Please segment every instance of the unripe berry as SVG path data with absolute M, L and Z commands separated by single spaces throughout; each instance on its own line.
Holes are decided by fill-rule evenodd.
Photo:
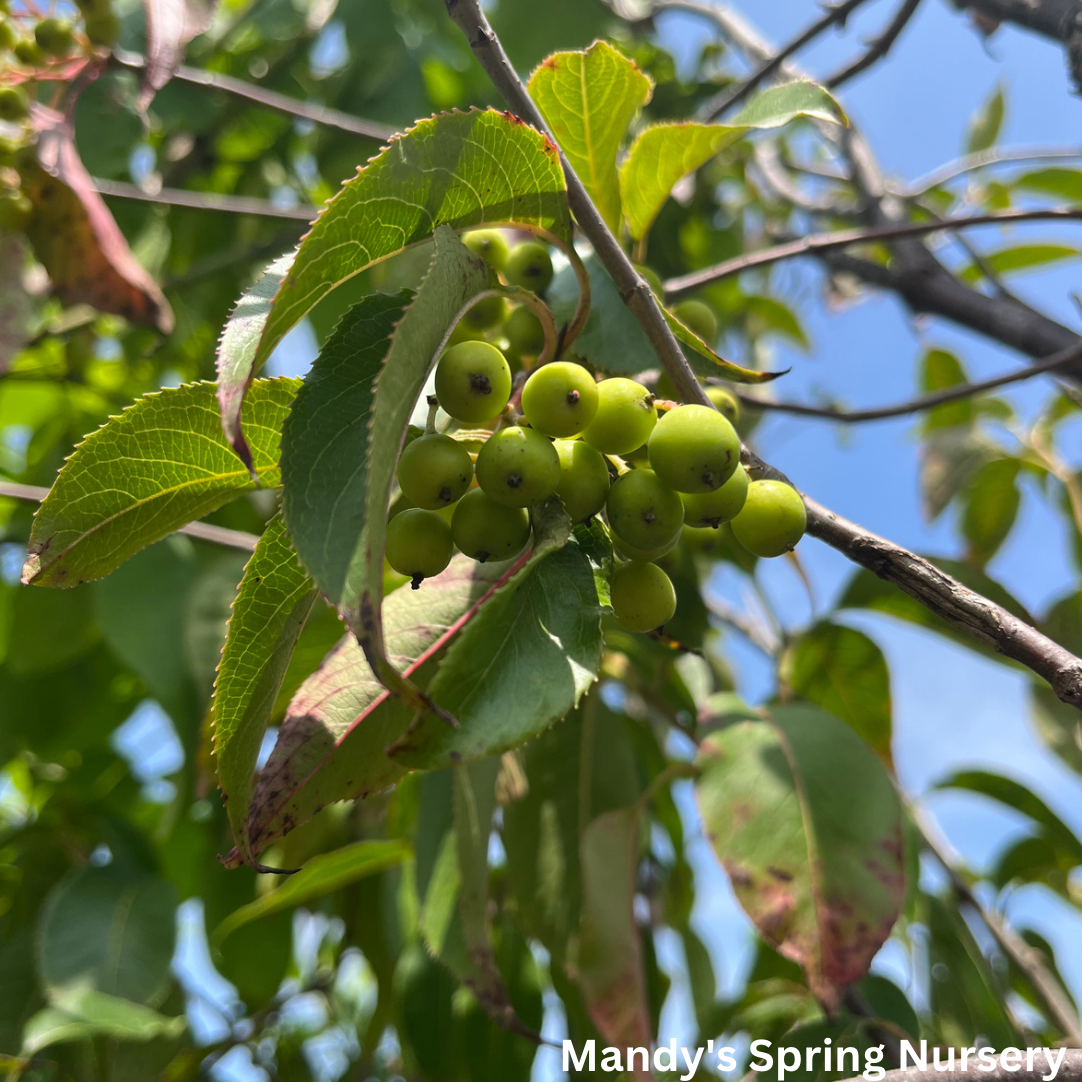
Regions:
M 388 522 L 386 538 L 386 559 L 393 569 L 412 578 L 415 590 L 424 578 L 439 574 L 448 566 L 453 552 L 452 529 L 442 516 L 433 511 L 414 508 L 400 512 Z
M 745 549 L 760 557 L 775 557 L 793 549 L 805 532 L 807 523 L 805 507 L 799 493 L 789 485 L 776 480 L 758 480 L 749 485 L 744 506 L 731 522 L 732 533 Z
M 716 528 L 734 518 L 744 506 L 749 485 L 749 479 L 743 467 L 738 465 L 731 477 L 719 488 L 712 492 L 689 494 L 681 494 L 684 511 L 685 524 L 689 527 L 705 527 Z
M 538 502 L 554 492 L 560 480 L 560 467 L 558 454 L 549 439 L 534 429 L 511 426 L 497 431 L 486 441 L 478 455 L 476 465 L 476 476 L 481 489 L 492 499 L 507 506 L 526 507 Z
M 599 397 L 596 382 L 588 370 L 581 365 L 564 360 L 543 365 L 530 375 L 523 388 L 521 400 L 523 413 L 534 428 L 552 437 L 569 437 L 581 433 L 591 421 L 597 411 Z
M 74 44 L 72 28 L 69 22 L 53 17 L 48 17 L 41 20 L 36 24 L 34 32 L 36 42 L 45 54 L 57 57 L 63 56 L 70 52 Z
M 0 120 L 11 122 L 21 120 L 27 116 L 29 109 L 29 103 L 26 93 L 21 87 L 13 86 L 0 87 Z
M 677 303 L 672 310 L 673 314 L 690 330 L 706 343 L 710 344 L 715 340 L 718 330 L 717 318 L 711 308 L 701 301 L 690 299 Z
M 646 632 L 662 626 L 672 618 L 676 609 L 676 599 L 674 587 L 667 574 L 655 564 L 632 561 L 618 566 L 614 572 L 611 589 L 611 600 L 614 614 L 621 625 L 628 630 L 636 632 Z
M 654 295 L 661 298 L 664 292 L 662 281 L 656 271 L 646 265 L 634 264 L 635 269 L 646 281 Z
M 406 446 L 401 455 L 398 467 L 398 480 L 403 493 L 408 500 L 417 507 L 430 510 L 438 510 L 455 502 L 468 490 L 473 477 L 473 463 L 467 450 L 461 443 L 446 435 L 433 434 L 419 437 Z
M 651 549 L 643 549 L 629 544 L 613 533 L 613 543 L 615 551 L 626 559 L 642 562 L 652 562 L 659 561 L 675 548 L 683 533 L 680 533 L 665 545 Z
M 84 21 L 84 25 L 87 36 L 92 45 L 110 48 L 118 43 L 120 37 L 121 23 L 119 18 L 112 10 L 99 11 L 86 14 Z
M 502 353 L 489 343 L 468 341 L 457 344 L 445 351 L 436 368 L 435 389 L 439 404 L 454 419 L 468 423 L 475 423 L 489 419 L 499 414 L 506 406 L 510 396 L 512 383 L 510 369 Z
M 509 250 L 508 245 L 502 233 L 493 229 L 481 229 L 468 232 L 462 235 L 462 240 L 466 247 L 482 257 L 498 272 L 502 272 L 506 265 Z
M 460 322 L 470 329 L 482 332 L 504 322 L 507 317 L 508 306 L 504 296 L 490 296 L 482 299 L 475 303 L 465 314 Z
M 717 410 L 721 413 L 735 426 L 739 420 L 741 413 L 740 401 L 729 391 L 722 387 L 712 386 L 707 388 L 706 393 L 708 398 Z
M 529 539 L 530 529 L 528 514 L 524 509 L 506 506 L 495 502 L 480 489 L 473 489 L 465 494 L 455 506 L 451 522 L 451 530 L 455 545 L 467 556 L 481 562 L 509 559 L 521 551 Z
M 553 445 L 559 458 L 561 475 L 556 491 L 573 523 L 583 521 L 600 511 L 605 505 L 610 487 L 610 478 L 605 460 L 597 450 L 580 440 L 556 440 Z
M 36 41 L 27 38 L 17 41 L 13 49 L 13 54 L 20 64 L 29 67 L 38 67 L 44 63 L 46 55 Z
M 643 469 L 633 469 L 622 475 L 611 487 L 607 501 L 607 514 L 611 530 L 627 543 L 639 549 L 650 551 L 662 548 L 677 537 L 683 524 L 683 506 L 677 493 L 665 485 L 654 471 Z
M 504 270 L 504 275 L 509 283 L 529 289 L 538 294 L 544 293 L 553 278 L 553 266 L 547 247 L 537 241 L 525 241 L 514 246 L 509 252 Z
M 539 318 L 526 305 L 521 305 L 513 311 L 504 324 L 503 332 L 507 339 L 511 350 L 521 355 L 537 357 L 543 351 L 545 342 L 544 329 Z
M 718 489 L 733 473 L 740 461 L 740 440 L 729 421 L 713 408 L 697 405 L 684 405 L 672 409 L 662 416 L 650 435 L 648 450 L 652 468 L 670 487 L 685 493 L 709 492 Z
M 604 454 L 625 455 L 646 443 L 657 421 L 657 415 L 652 396 L 648 389 L 633 380 L 622 377 L 614 377 L 597 383 L 598 403 L 596 413 L 582 434 L 586 441 Z

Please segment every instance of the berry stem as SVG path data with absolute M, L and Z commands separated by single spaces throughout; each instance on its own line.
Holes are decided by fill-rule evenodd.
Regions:
M 428 436 L 437 435 L 436 419 L 439 408 L 439 403 L 436 396 L 433 394 L 427 396 L 426 400 L 428 407 L 428 412 L 424 434 Z

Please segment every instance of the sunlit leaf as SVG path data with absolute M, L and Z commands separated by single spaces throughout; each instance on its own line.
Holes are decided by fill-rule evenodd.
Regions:
M 968 543 L 968 557 L 979 566 L 984 566 L 997 552 L 1009 535 L 1014 524 L 1021 502 L 1018 480 L 1021 464 L 1016 458 L 999 458 L 986 463 L 974 475 L 963 498 L 962 531 Z
M 168 1017 L 146 1006 L 92 989 L 82 989 L 65 999 L 62 1006 L 44 1008 L 28 1020 L 23 1036 L 23 1055 L 32 1056 L 50 1046 L 66 1042 L 106 1038 L 122 1041 L 146 1042 L 160 1037 L 177 1036 L 187 1027 L 185 1017 Z
M 979 153 L 992 147 L 997 141 L 1003 124 L 1005 113 L 1005 98 L 1002 85 L 997 85 L 995 90 L 970 119 L 967 128 L 964 149 L 967 154 Z
M 182 61 L 187 44 L 207 29 L 212 20 L 217 0 L 143 0 L 147 31 L 146 63 L 143 75 L 143 84 L 139 101 L 140 109 L 145 109 L 158 91 L 170 80 Z

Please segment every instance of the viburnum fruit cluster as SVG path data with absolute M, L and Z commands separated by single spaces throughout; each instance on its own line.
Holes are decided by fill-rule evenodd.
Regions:
M 735 398 L 722 388 L 708 389 L 715 406 L 669 404 L 660 414 L 654 394 L 643 384 L 623 376 L 600 379 L 570 354 L 532 369 L 513 400 L 514 377 L 509 359 L 526 366 L 544 349 L 540 322 L 526 306 L 508 313 L 500 296 L 499 311 L 484 298 L 462 318 L 437 366 L 427 431 L 407 444 L 399 460 L 398 477 L 403 499 L 388 525 L 386 555 L 392 569 L 411 578 L 414 586 L 446 569 L 455 549 L 478 561 L 511 559 L 525 548 L 532 534 L 529 509 L 556 495 L 574 524 L 604 515 L 619 559 L 610 592 L 615 617 L 628 631 L 647 632 L 663 626 L 676 612 L 674 584 L 657 562 L 674 548 L 686 527 L 715 530 L 727 522 L 740 544 L 758 556 L 777 556 L 795 547 L 807 524 L 801 496 L 789 486 L 773 480 L 751 481 L 740 462 L 741 442 L 731 420 L 738 408 Z M 490 261 L 507 280 L 542 292 L 553 276 L 550 255 L 541 243 L 527 242 L 510 249 L 499 231 L 487 230 L 465 235 L 466 244 Z M 436 431 L 437 404 L 454 423 L 446 433 Z M 491 337 L 498 326 L 507 352 L 477 333 Z M 523 311 L 538 325 L 525 334 Z

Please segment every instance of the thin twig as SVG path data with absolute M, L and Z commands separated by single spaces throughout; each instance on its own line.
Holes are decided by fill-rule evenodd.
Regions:
M 1007 924 L 999 912 L 983 905 L 970 888 L 934 823 L 920 808 L 911 807 L 911 814 L 925 844 L 945 870 L 958 897 L 974 909 L 988 928 L 1004 953 L 1023 973 L 1042 1001 L 1050 1019 L 1058 1026 L 1069 1043 L 1077 1048 L 1082 1045 L 1082 1024 L 1069 998 L 1052 972 L 1046 965 L 1043 956 Z M 1079 1058 L 1072 1065 L 1082 1074 L 1082 1048 L 1073 1054 Z
M 179 528 L 176 532 L 221 545 L 246 551 L 253 552 L 260 538 L 256 535 L 202 522 L 193 522 Z M 0 496 L 31 502 L 41 503 L 50 492 L 47 488 L 0 480 Z
M 987 1082 L 1042 1082 L 1050 1077 L 1052 1067 L 1045 1049 L 1022 1049 L 1019 1055 L 1011 1058 L 1005 1066 L 1003 1053 L 992 1055 L 997 1064 L 992 1070 L 985 1070 L 983 1065 L 978 1068 L 974 1057 L 967 1068 L 969 1074 L 975 1074 L 979 1071 L 979 1078 Z M 927 1069 L 912 1068 L 887 1071 L 879 1082 L 957 1082 L 960 1071 L 953 1065 L 948 1068 L 938 1069 L 933 1066 Z M 1064 1049 L 1056 1078 L 1060 1082 L 1065 1082 L 1082 1077 L 1082 1049 Z M 1026 1067 L 1027 1057 L 1032 1051 L 1033 1057 L 1033 1070 Z M 844 1082 L 865 1082 L 862 1075 Z M 1051 1054 L 1058 1058 L 1062 1050 L 1056 1049 Z M 946 1049 L 942 1054 L 943 1059 L 947 1058 Z
M 721 91 L 705 101 L 697 112 L 701 119 L 714 120 L 736 104 L 742 101 L 764 81 L 768 79 L 782 68 L 787 59 L 835 25 L 843 25 L 850 14 L 867 0 L 846 0 L 828 8 L 822 17 L 758 67 L 755 72 L 734 89 Z
M 843 248 L 853 244 L 866 243 L 927 235 L 931 233 L 994 224 L 1002 225 L 1042 220 L 1082 220 L 1082 210 L 1066 207 L 1017 210 L 926 222 L 911 222 L 883 227 L 850 229 L 810 235 L 796 240 L 739 256 L 708 268 L 671 279 L 663 283 L 666 298 L 676 299 L 708 284 L 745 271 L 791 258 Z
M 163 189 L 158 192 L 147 192 L 135 184 L 92 177 L 94 189 L 104 196 L 203 210 L 289 219 L 310 223 L 319 213 L 318 208 L 312 206 L 280 207 L 267 200 L 249 197 L 174 189 Z
M 1039 362 L 1005 375 L 982 381 L 963 384 L 890 406 L 854 411 L 846 411 L 825 407 L 818 407 L 787 401 L 772 401 L 738 391 L 735 392 L 742 402 L 755 408 L 844 423 L 871 422 L 921 412 L 947 403 L 964 399 L 1007 385 L 1019 382 L 1054 371 L 1082 357 L 1082 341 Z
M 850 64 L 825 80 L 824 85 L 831 90 L 836 89 L 876 63 L 887 54 L 918 8 L 921 0 L 903 0 L 894 17 L 881 34 L 870 43 L 866 52 Z
M 809 533 L 908 593 L 942 618 L 1022 664 L 1047 680 L 1061 701 L 1082 709 L 1082 660 L 914 554 L 838 516 L 805 495 Z M 570 204 L 577 222 L 616 285 L 624 301 L 640 323 L 681 399 L 712 406 L 678 345 L 649 286 L 637 272 L 562 154 Z M 460 27 L 480 63 L 510 107 L 543 132 L 546 126 L 483 13 L 478 0 L 444 0 L 450 17 Z M 744 447 L 743 456 L 753 473 L 771 476 L 781 475 Z
M 998 164 L 1082 158 L 1082 146 L 1068 147 L 1046 146 L 1030 147 L 1007 147 L 993 148 L 964 156 L 947 163 L 912 182 L 899 193 L 909 197 L 918 196 L 957 177 L 976 170 Z
M 705 600 L 708 611 L 723 623 L 728 625 L 746 638 L 764 654 L 772 658 L 776 657 L 781 646 L 768 630 L 748 614 L 740 611 L 719 598 L 708 596 Z
M 389 140 L 396 130 L 391 126 L 359 117 L 319 104 L 301 101 L 278 92 L 266 89 L 231 76 L 182 65 L 173 76 L 182 81 L 222 91 L 274 110 L 319 124 L 383 142 Z M 118 63 L 133 69 L 142 69 L 145 64 L 144 58 L 132 53 L 113 54 Z

